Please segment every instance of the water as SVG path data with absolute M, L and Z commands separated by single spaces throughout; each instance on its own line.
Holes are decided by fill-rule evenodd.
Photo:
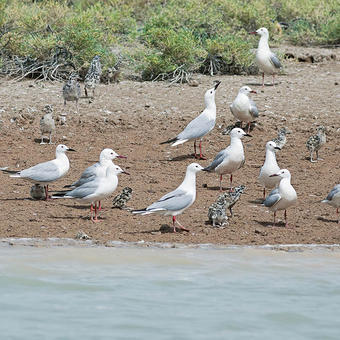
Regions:
M 340 339 L 339 311 L 340 307 L 340 251 L 318 248 L 295 252 L 279 251 L 266 249 L 236 248 L 167 249 L 132 247 L 47 247 L 7 246 L 1 245 L 0 253 L 0 339 L 203 339 Z

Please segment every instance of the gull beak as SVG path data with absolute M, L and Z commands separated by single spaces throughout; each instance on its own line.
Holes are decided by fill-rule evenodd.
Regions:
M 122 155 L 118 155 L 117 158 L 127 159 L 127 157 Z
M 256 94 L 258 93 L 254 90 L 251 90 L 250 93 L 252 93 Z
M 77 151 L 71 148 L 68 148 L 67 151 L 70 151 L 75 152 Z
M 216 91 L 221 82 L 222 81 L 216 81 L 214 88 L 215 90 Z
M 123 173 L 127 175 L 130 175 L 130 173 L 129 173 L 124 170 L 123 170 L 122 174 Z
M 274 147 L 274 149 L 281 150 L 281 148 L 279 147 Z
M 251 137 L 253 136 L 247 133 L 245 134 L 244 135 L 244 136 Z
M 249 32 L 249 34 L 255 34 L 256 36 L 257 32 L 255 31 L 251 31 L 253 32 Z
M 280 175 L 277 174 L 273 174 L 268 177 L 275 177 Z

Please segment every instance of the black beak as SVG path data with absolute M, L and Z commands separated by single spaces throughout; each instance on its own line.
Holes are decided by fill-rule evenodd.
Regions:
M 215 90 L 216 91 L 221 82 L 222 81 L 216 81 L 214 88 Z
M 123 170 L 122 174 L 123 173 L 127 175 L 130 175 L 130 173 L 129 173 L 124 170 Z
M 76 152 L 77 151 L 71 148 L 68 148 L 67 152 L 68 151 Z
M 243 136 L 252 137 L 252 135 L 251 135 L 247 133 L 248 134 L 246 134 Z
M 268 177 L 275 177 L 280 175 L 274 174 L 273 174 Z
M 279 147 L 274 147 L 274 149 L 281 150 L 281 148 Z

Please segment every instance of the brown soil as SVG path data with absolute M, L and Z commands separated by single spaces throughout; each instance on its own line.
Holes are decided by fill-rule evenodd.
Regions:
M 64 143 L 78 152 L 69 154 L 71 169 L 64 178 L 50 185 L 50 189 L 57 190 L 75 180 L 86 167 L 97 161 L 100 151 L 108 146 L 129 159 L 115 162 L 130 172 L 131 176 L 121 175 L 118 188 L 113 197 L 127 185 L 133 188 L 133 196 L 128 205 L 133 208 L 143 208 L 174 188 L 182 181 L 187 165 L 195 160 L 190 155 L 193 149 L 192 141 L 174 148 L 159 143 L 176 135 L 203 109 L 203 93 L 211 86 L 214 78 L 222 81 L 216 95 L 217 113 L 216 127 L 203 141 L 203 149 L 209 160 L 198 162 L 203 166 L 207 165 L 219 151 L 228 145 L 229 137 L 221 133 L 224 127 L 232 123 L 233 119 L 228 107 L 242 85 L 248 84 L 259 92 L 253 97 L 261 112 L 251 139 L 245 140 L 246 165 L 234 174 L 234 185 L 246 184 L 246 192 L 234 208 L 234 215 L 225 229 L 214 228 L 207 223 L 208 206 L 219 196 L 217 174 L 198 173 L 197 182 L 197 199 L 193 206 L 179 216 L 179 222 L 190 228 L 191 232 L 163 233 L 159 231 L 162 224 L 171 224 L 171 218 L 157 215 L 136 216 L 127 211 L 111 209 L 112 197 L 103 202 L 104 209 L 101 213 L 102 223 L 93 224 L 89 219 L 89 208 L 71 200 L 33 201 L 29 194 L 31 183 L 0 174 L 1 219 L 0 237 L 67 237 L 74 238 L 79 230 L 104 243 L 108 240 L 232 244 L 340 243 L 340 226 L 336 222 L 335 209 L 319 203 L 336 183 L 340 182 L 339 140 L 340 136 L 339 111 L 339 50 L 332 50 L 338 58 L 317 63 L 300 63 L 293 61 L 286 61 L 285 74 L 277 78 L 279 83 L 276 87 L 266 86 L 263 91 L 260 85 L 260 76 L 219 76 L 215 78 L 200 76 L 196 78 L 200 86 L 178 85 L 170 87 L 165 82 L 145 83 L 126 81 L 111 85 L 101 85 L 97 90 L 98 97 L 90 105 L 86 99 L 81 100 L 78 115 L 72 102 L 63 108 L 60 83 L 36 83 L 32 81 L 15 82 L 2 79 L 0 91 L 1 139 L 1 156 L 0 166 L 7 166 L 11 169 L 22 169 L 53 158 L 56 145 L 39 145 L 39 120 L 45 104 L 52 104 L 57 115 L 67 112 L 66 125 L 58 124 L 54 143 Z M 271 227 L 272 214 L 260 204 L 262 189 L 256 181 L 264 158 L 264 144 L 275 136 L 277 129 L 286 125 L 292 132 L 284 149 L 277 154 L 279 165 L 290 170 L 292 174 L 292 182 L 298 194 L 298 204 L 287 211 L 291 228 L 284 228 L 282 221 L 275 227 Z M 309 163 L 305 141 L 321 123 L 327 127 L 327 143 L 319 153 L 323 160 L 316 163 Z M 266 81 L 270 84 L 271 78 L 266 76 Z M 279 212 L 278 217 L 282 219 L 283 212 Z

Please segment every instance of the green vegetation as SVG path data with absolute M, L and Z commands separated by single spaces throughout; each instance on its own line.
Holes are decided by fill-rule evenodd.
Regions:
M 110 67 L 121 68 L 125 74 L 139 74 L 144 80 L 167 79 L 174 81 L 187 81 L 192 73 L 197 72 L 212 74 L 237 74 L 254 72 L 252 48 L 256 47 L 258 39 L 248 35 L 249 31 L 265 26 L 270 30 L 272 43 L 284 41 L 299 45 L 340 44 L 340 4 L 338 0 L 255 0 L 251 1 L 239 0 L 167 0 L 105 0 L 101 1 L 89 0 L 47 0 L 43 1 L 21 0 L 0 0 L 0 63 L 2 72 L 16 76 L 29 75 L 46 79 L 54 79 L 66 77 L 69 67 L 76 69 L 82 76 L 94 55 L 101 55 L 104 70 Z M 277 22 L 285 22 L 289 27 L 281 32 L 277 28 Z

